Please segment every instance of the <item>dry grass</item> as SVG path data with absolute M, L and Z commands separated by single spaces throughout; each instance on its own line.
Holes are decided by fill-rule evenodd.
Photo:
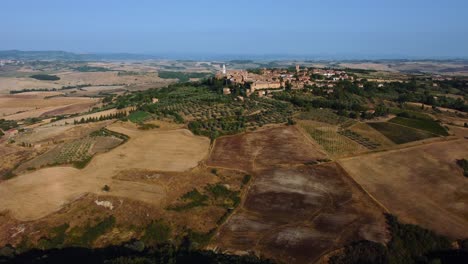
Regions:
M 95 98 L 73 97 L 60 97 L 46 98 L 49 96 L 55 96 L 61 94 L 56 92 L 29 92 L 25 93 L 12 95 L 4 95 L 0 96 L 0 114 L 1 118 L 11 120 L 18 120 L 27 118 L 65 114 L 81 113 L 89 110 L 100 101 Z
M 464 238 L 468 236 L 468 184 L 460 169 L 456 164 L 456 160 L 468 156 L 468 145 L 465 139 L 433 143 L 404 149 L 372 154 L 341 160 L 340 162 L 353 178 L 390 211 L 405 222 L 416 224 L 452 238 Z
M 367 151 L 367 149 L 361 145 L 350 139 L 338 133 L 338 126 L 323 123 L 307 120 L 299 120 L 298 123 L 300 127 L 330 155 L 330 156 L 335 158 L 347 156 Z
M 197 166 L 199 161 L 203 159 L 208 153 L 209 139 L 193 136 L 188 130 L 162 131 L 141 131 L 133 126 L 119 123 L 108 128 L 126 134 L 131 137 L 127 143 L 106 153 L 98 155 L 93 159 L 87 167 L 81 170 L 69 167 L 58 167 L 46 168 L 24 174 L 0 184 L 0 192 L 7 198 L 0 200 L 0 208 L 11 212 L 14 217 L 24 220 L 35 219 L 45 216 L 59 209 L 65 204 L 88 192 L 101 193 L 102 186 L 109 185 L 112 189 L 112 195 L 120 197 L 126 197 L 156 205 L 161 205 L 165 198 L 167 192 L 163 186 L 124 181 L 113 179 L 120 171 L 132 169 L 139 169 L 161 171 L 184 171 Z
M 379 132 L 371 127 L 365 123 L 360 122 L 355 124 L 348 128 L 350 130 L 359 134 L 364 137 L 369 139 L 373 142 L 380 144 L 382 148 L 385 148 L 394 146 L 395 144 Z

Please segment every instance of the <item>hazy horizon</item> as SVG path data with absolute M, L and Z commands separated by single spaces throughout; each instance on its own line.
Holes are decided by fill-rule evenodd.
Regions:
M 468 10 L 468 3 L 461 1 L 430 2 L 417 0 L 410 3 L 398 0 L 387 3 L 366 0 L 357 2 L 343 1 L 328 2 L 299 0 L 286 2 L 270 1 L 238 1 L 234 3 L 215 1 L 140 1 L 136 3 L 127 1 L 82 1 L 75 3 L 65 3 L 53 0 L 39 1 L 20 0 L 2 2 L 4 13 L 0 33 L 3 37 L 0 43 L 0 50 L 57 50 L 78 53 L 119 53 L 172 55 L 249 56 L 266 56 L 271 55 L 317 57 L 342 59 L 429 58 L 468 58 L 468 23 L 465 15 Z

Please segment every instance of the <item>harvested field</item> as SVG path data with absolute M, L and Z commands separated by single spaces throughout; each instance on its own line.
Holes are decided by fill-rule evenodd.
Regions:
M 118 72 L 112 71 L 107 72 L 65 72 L 57 74 L 61 78 L 58 82 L 64 86 L 76 85 L 85 84 L 89 84 L 97 86 L 108 85 L 120 85 L 124 84 L 129 85 L 136 84 L 140 85 L 149 84 L 167 84 L 170 83 L 160 78 L 155 74 L 137 75 L 139 76 L 129 75 L 119 75 Z
M 274 164 L 303 163 L 312 162 L 326 157 L 325 153 L 317 149 L 310 140 L 309 140 L 294 126 L 281 127 L 223 137 L 217 139 L 210 156 L 206 163 L 210 166 L 221 167 L 251 171 L 256 169 L 267 168 Z
M 392 213 L 396 215 L 404 222 L 416 224 L 452 238 L 468 238 L 468 181 L 463 175 L 462 170 L 456 165 L 456 160 L 468 156 L 468 146 L 466 138 L 457 140 L 438 142 L 404 149 L 366 155 L 341 160 L 340 163 L 356 181 Z
M 196 168 L 188 172 L 166 172 L 146 170 L 131 170 L 121 171 L 112 178 L 129 184 L 137 183 L 155 189 L 163 188 L 165 192 L 161 204 L 145 202 L 133 198 L 114 195 L 115 184 L 111 183 L 110 192 L 90 193 L 82 195 L 74 201 L 63 206 L 60 210 L 40 219 L 24 222 L 12 218 L 10 214 L 0 214 L 0 246 L 7 244 L 17 245 L 27 237 L 28 242 L 41 245 L 41 237 L 50 237 L 51 231 L 65 224 L 70 226 L 64 230 L 64 246 L 79 242 L 77 234 L 84 232 L 89 222 L 97 222 L 110 216 L 115 217 L 116 223 L 111 230 L 90 242 L 89 246 L 104 246 L 127 241 L 133 238 L 141 238 L 148 224 L 157 219 L 161 220 L 170 226 L 172 230 L 172 237 L 185 235 L 188 230 L 202 234 L 206 234 L 217 226 L 218 222 L 226 213 L 226 209 L 216 204 L 208 204 L 204 206 L 182 211 L 167 210 L 167 206 L 179 200 L 182 195 L 195 188 L 201 190 L 212 184 L 222 183 L 232 190 L 240 190 L 240 183 L 244 174 L 228 170 L 218 170 L 216 175 L 204 168 Z
M 13 145 L 9 144 L 0 144 L 0 182 L 5 178 L 12 177 L 11 173 L 18 165 L 27 160 L 32 158 L 38 154 L 36 150 L 31 148 L 26 148 Z
M 468 128 L 455 126 L 448 126 L 451 132 L 456 136 L 460 138 L 468 138 Z
M 100 101 L 96 98 L 74 97 L 55 97 L 49 98 L 47 97 L 61 95 L 57 92 L 30 92 L 11 95 L 4 95 L 0 96 L 0 114 L 3 119 L 14 120 L 18 120 L 28 118 L 49 116 L 65 114 L 71 114 L 85 112 L 89 110 Z
M 362 239 L 366 239 L 379 242 L 385 242 L 387 238 L 385 223 L 381 208 L 362 192 L 340 167 L 333 163 L 321 164 L 323 165 L 308 166 L 304 165 L 292 168 L 276 168 L 259 171 L 247 194 L 244 204 L 222 227 L 212 243 L 212 247 L 216 247 L 223 251 L 238 253 L 244 253 L 251 252 L 286 263 L 312 263 L 318 260 L 322 255 L 339 248 L 348 243 Z
M 30 78 L 26 78 L 22 77 L 21 78 L 15 77 L 0 77 L 0 94 L 7 94 L 12 90 L 35 89 L 41 88 L 52 89 L 57 89 L 62 87 L 56 82 L 42 81 Z
M 88 166 L 81 170 L 69 167 L 54 167 L 41 169 L 24 174 L 0 184 L 0 192 L 7 198 L 0 200 L 0 210 L 9 210 L 15 218 L 23 220 L 36 219 L 49 214 L 59 209 L 64 205 L 86 192 L 101 193 L 101 189 L 105 184 L 112 187 L 112 195 L 120 197 L 130 197 L 136 200 L 147 202 L 154 205 L 161 205 L 166 195 L 166 189 L 162 186 L 111 179 L 121 171 L 132 169 L 139 169 L 161 171 L 185 171 L 197 166 L 199 161 L 203 159 L 208 154 L 209 142 L 208 138 L 193 136 L 188 130 L 160 131 L 140 131 L 133 125 L 122 123 L 116 123 L 107 128 L 131 136 L 127 143 L 106 153 L 101 154 L 92 159 Z

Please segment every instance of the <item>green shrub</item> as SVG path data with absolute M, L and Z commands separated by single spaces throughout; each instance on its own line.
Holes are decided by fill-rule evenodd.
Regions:
M 143 130 L 149 130 L 161 127 L 159 125 L 144 123 L 143 124 L 139 124 L 138 129 Z
M 73 162 L 73 166 L 78 169 L 82 169 L 86 167 L 87 164 L 91 161 L 92 157 L 93 156 L 86 156 L 81 160 Z
M 187 236 L 190 241 L 192 245 L 192 249 L 196 249 L 201 248 L 208 244 L 209 242 L 216 232 L 216 231 L 217 230 L 213 229 L 206 233 L 197 232 L 190 230 L 189 231 Z
M 240 203 L 240 201 L 239 192 L 230 190 L 225 186 L 221 184 L 217 184 L 213 185 L 208 185 L 205 189 L 215 198 L 213 199 L 221 200 L 222 204 L 220 204 L 224 207 L 229 208 L 233 208 L 237 207 Z
M 2 132 L 1 130 L 6 131 L 10 129 L 18 127 L 17 121 L 11 120 L 0 119 L 0 133 Z M 2 136 L 3 134 L 3 133 L 1 134 Z
M 31 78 L 39 80 L 52 81 L 56 81 L 61 79 L 59 77 L 55 75 L 41 74 L 38 74 L 30 76 Z
M 49 233 L 49 237 L 42 237 L 38 242 L 38 246 L 41 250 L 42 249 L 61 248 L 63 246 L 66 236 L 66 232 L 69 227 L 69 223 L 65 223 L 65 224 L 52 228 L 50 232 Z
M 160 220 L 156 221 L 153 221 L 145 228 L 145 232 L 142 238 L 142 241 L 149 245 L 156 245 L 160 244 L 167 243 L 170 238 L 171 232 L 171 227 L 166 224 Z
M 185 204 L 168 207 L 170 208 L 167 209 L 172 210 L 178 211 L 187 210 L 196 207 L 202 206 L 206 206 L 209 199 L 208 195 L 201 194 L 197 189 L 193 189 L 193 190 L 185 194 L 181 197 L 182 200 L 188 202 Z
M 82 228 L 75 228 L 70 231 L 71 235 L 72 243 L 79 246 L 91 246 L 94 241 L 98 238 L 103 235 L 114 227 L 116 220 L 114 216 L 110 216 L 92 226 L 88 224 L 88 225 Z
M 129 120 L 134 123 L 141 123 L 148 119 L 150 116 L 150 114 L 146 112 L 142 111 L 133 111 L 135 112 L 131 112 L 128 116 L 128 120 Z

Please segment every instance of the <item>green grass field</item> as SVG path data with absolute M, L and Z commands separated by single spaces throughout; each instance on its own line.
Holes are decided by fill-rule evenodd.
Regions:
M 137 123 L 141 123 L 148 119 L 150 116 L 150 114 L 146 112 L 140 111 L 136 111 L 129 114 L 128 119 L 132 122 Z
M 427 114 L 422 112 L 405 109 L 394 108 L 390 108 L 390 113 L 403 117 L 409 118 L 420 119 L 429 120 L 433 120 L 433 118 Z
M 404 126 L 393 123 L 383 122 L 379 122 L 377 123 L 367 123 L 372 127 L 381 133 L 396 144 L 401 144 L 410 142 L 430 138 L 435 136 L 430 133 L 424 131 L 413 129 L 409 127 Z
M 437 122 L 432 120 L 424 119 L 405 118 L 403 117 L 396 117 L 390 120 L 389 121 L 389 122 L 413 128 L 422 130 L 438 135 L 444 136 L 448 136 L 448 131 Z

